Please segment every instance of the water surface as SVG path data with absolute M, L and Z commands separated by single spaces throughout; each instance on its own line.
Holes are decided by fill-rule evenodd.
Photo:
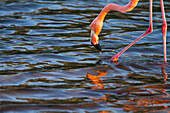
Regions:
M 167 33 L 167 55 L 168 63 L 163 66 L 163 55 L 162 34 L 161 30 L 162 24 L 162 19 L 159 0 L 154 0 L 153 18 L 154 26 L 154 31 L 150 34 L 138 42 L 124 53 L 119 59 L 118 63 L 113 63 L 106 61 L 147 30 L 149 21 L 149 0 L 140 0 L 139 4 L 133 11 L 123 14 L 118 12 L 112 11 L 107 14 L 102 31 L 99 36 L 103 51 L 101 54 L 90 44 L 90 32 L 89 27 L 94 18 L 98 15 L 103 7 L 110 3 L 114 3 L 122 5 L 129 3 L 125 0 L 50 0 L 0 0 L 0 64 L 0 112 L 22 112 L 26 113 L 33 112 L 100 112 L 159 112 L 169 113 L 170 109 L 170 100 L 169 95 L 170 91 L 170 87 L 168 75 L 170 74 L 169 57 L 169 49 L 170 45 L 169 36 L 169 27 Z M 168 26 L 170 25 L 170 1 L 164 0 L 166 15 Z

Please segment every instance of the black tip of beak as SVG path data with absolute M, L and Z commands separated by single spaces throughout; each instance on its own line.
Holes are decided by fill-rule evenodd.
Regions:
M 96 44 L 95 46 L 92 42 L 92 44 L 97 50 L 102 51 L 100 44 Z

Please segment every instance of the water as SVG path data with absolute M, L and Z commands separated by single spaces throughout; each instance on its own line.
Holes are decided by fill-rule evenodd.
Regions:
M 167 57 L 168 61 L 167 65 L 162 65 L 163 61 L 162 36 L 161 30 L 162 24 L 162 19 L 160 9 L 159 0 L 154 0 L 154 14 L 153 12 L 154 29 L 153 33 L 147 36 L 138 42 L 122 55 L 117 63 L 113 63 L 106 61 L 121 50 L 146 30 L 148 26 L 149 18 L 148 19 L 149 11 L 149 0 L 141 0 L 136 8 L 131 12 L 123 14 L 113 11 L 109 12 L 105 20 L 103 29 L 100 35 L 100 42 L 102 46 L 103 52 L 99 53 L 90 43 L 90 33 L 89 26 L 92 21 L 99 13 L 103 7 L 109 3 L 115 3 L 123 5 L 129 3 L 125 0 L 70 0 L 1 0 L 0 3 L 0 55 L 0 112 L 7 112 L 25 113 L 40 112 L 46 113 L 51 112 L 97 112 L 101 113 L 116 112 L 155 112 L 168 113 L 170 105 L 170 100 L 169 96 L 170 90 L 170 86 L 168 74 L 170 74 L 169 57 L 169 27 L 167 34 Z M 170 1 L 164 0 L 168 27 L 170 24 Z

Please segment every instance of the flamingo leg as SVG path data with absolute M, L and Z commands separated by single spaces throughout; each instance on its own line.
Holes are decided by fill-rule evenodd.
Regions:
M 162 29 L 163 39 L 163 43 L 164 57 L 164 63 L 167 63 L 166 52 L 166 38 L 167 26 L 165 14 L 164 7 L 163 0 L 160 0 L 161 8 L 162 16 L 163 24 Z
M 117 61 L 120 55 L 122 54 L 129 48 L 138 41 L 144 37 L 149 34 L 153 31 L 152 17 L 152 8 L 153 0 L 150 0 L 150 4 L 149 8 L 150 6 L 149 11 L 149 27 L 146 31 L 146 32 L 141 35 L 136 39 L 132 42 L 126 47 L 114 56 L 109 60 L 113 61 Z M 160 0 L 162 1 L 164 0 Z

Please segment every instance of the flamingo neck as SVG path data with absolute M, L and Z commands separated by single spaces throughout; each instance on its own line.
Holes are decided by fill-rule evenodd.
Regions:
M 130 1 L 127 5 L 121 6 L 117 4 L 112 4 L 114 3 L 109 4 L 103 8 L 103 9 L 98 16 L 98 19 L 102 21 L 103 21 L 103 20 L 108 12 L 112 10 L 124 13 L 129 11 L 133 10 L 136 5 L 137 5 L 139 0 L 130 0 Z

